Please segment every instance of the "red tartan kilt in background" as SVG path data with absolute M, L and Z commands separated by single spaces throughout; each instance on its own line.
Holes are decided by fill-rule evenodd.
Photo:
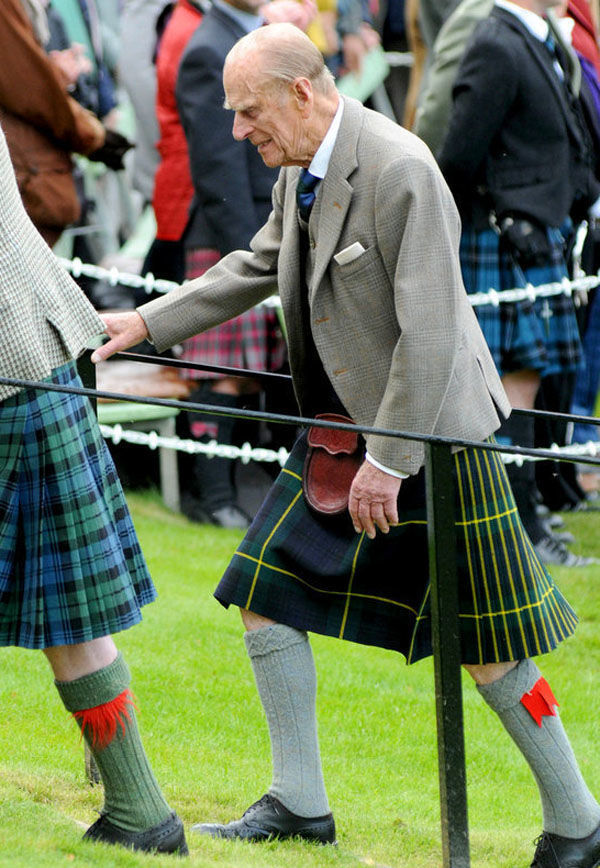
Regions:
M 182 358 L 191 362 L 242 368 L 260 371 L 275 371 L 281 369 L 286 359 L 286 346 L 276 309 L 261 305 L 223 324 L 184 341 Z M 186 250 L 186 279 L 198 278 L 220 259 L 218 251 L 202 248 Z M 183 370 L 182 376 L 192 379 L 214 379 L 222 375 L 209 372 Z

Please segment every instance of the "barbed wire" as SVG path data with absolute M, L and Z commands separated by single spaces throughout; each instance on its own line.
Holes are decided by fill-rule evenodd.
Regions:
M 94 400 L 103 399 L 168 408 L 218 417 L 222 416 L 296 425 L 301 427 L 324 428 L 384 437 L 398 438 L 429 444 L 447 445 L 455 449 L 468 448 L 510 454 L 524 459 L 528 456 L 535 456 L 540 459 L 560 460 L 596 466 L 600 464 L 596 459 L 596 448 L 592 441 L 593 456 L 582 449 L 576 453 L 573 447 L 554 447 L 533 448 L 501 444 L 493 439 L 481 441 L 355 424 L 351 422 L 340 422 L 294 415 L 244 409 L 232 409 L 208 404 L 111 392 L 96 389 L 21 378 L 11 378 L 0 376 L 0 385 L 8 385 L 26 389 L 37 389 L 85 396 Z M 593 417 L 572 417 L 584 420 L 594 425 L 600 425 L 600 421 Z
M 215 439 L 205 442 L 182 438 L 176 435 L 170 436 L 160 435 L 156 431 L 144 432 L 125 428 L 119 423 L 112 425 L 100 424 L 100 429 L 104 438 L 112 441 L 114 445 L 124 442 L 137 445 L 144 445 L 153 450 L 160 448 L 172 449 L 189 454 L 203 454 L 210 458 L 215 457 L 239 460 L 246 465 L 251 461 L 270 463 L 278 463 L 283 467 L 289 456 L 288 450 L 282 447 L 277 450 L 261 447 L 253 447 L 249 442 L 245 442 L 241 447 L 227 444 L 219 444 Z
M 100 424 L 100 429 L 104 438 L 112 441 L 114 445 L 124 442 L 137 445 L 144 445 L 153 450 L 160 448 L 172 449 L 189 454 L 203 454 L 209 457 L 216 457 L 239 460 L 246 465 L 250 461 L 273 463 L 277 462 L 283 467 L 289 456 L 288 450 L 281 446 L 278 450 L 252 446 L 248 441 L 240 447 L 219 443 L 215 439 L 205 442 L 171 436 L 160 435 L 156 431 L 144 432 L 125 428 L 120 424 L 111 425 Z M 579 457 L 600 457 L 600 442 L 589 441 L 585 444 L 580 444 L 561 447 L 556 444 L 547 447 L 557 459 L 563 456 L 573 459 Z M 515 464 L 520 467 L 524 462 L 549 460 L 547 456 L 525 455 L 499 452 L 505 464 Z
M 570 297 L 577 292 L 585 293 L 600 285 L 600 275 L 579 274 L 579 276 L 536 286 L 528 284 L 524 287 L 501 290 L 489 288 L 487 292 L 472 293 L 468 296 L 473 307 L 490 305 L 497 308 L 501 303 L 520 301 L 533 301 L 538 298 L 564 294 Z M 108 268 L 84 262 L 77 256 L 72 259 L 58 258 L 59 263 L 76 279 L 81 276 L 107 281 L 112 286 L 122 285 L 131 288 L 143 289 L 148 296 L 153 292 L 166 294 L 180 285 L 175 282 L 157 278 L 150 272 L 144 275 L 122 272 L 115 266 Z M 281 307 L 279 296 L 272 296 L 261 302 L 259 306 Z

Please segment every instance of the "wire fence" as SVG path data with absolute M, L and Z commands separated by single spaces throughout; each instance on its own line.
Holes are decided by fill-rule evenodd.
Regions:
M 575 277 L 536 286 L 529 284 L 525 286 L 502 290 L 491 288 L 486 292 L 469 294 L 469 300 L 474 307 L 487 306 L 496 307 L 503 303 L 519 301 L 534 301 L 539 298 L 546 298 L 557 295 L 566 295 L 570 297 L 578 293 L 586 293 L 600 284 L 600 276 L 581 274 Z M 78 257 L 71 259 L 59 258 L 59 262 L 68 270 L 75 279 L 82 276 L 105 281 L 114 287 L 118 285 L 136 289 L 141 289 L 148 295 L 155 293 L 165 294 L 180 286 L 174 282 L 157 278 L 150 272 L 144 275 L 122 272 L 117 267 L 107 268 L 97 265 L 82 262 Z M 278 296 L 272 296 L 262 301 L 262 305 L 279 308 L 280 300 Z

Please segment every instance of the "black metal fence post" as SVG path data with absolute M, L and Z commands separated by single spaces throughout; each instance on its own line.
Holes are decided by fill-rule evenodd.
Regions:
M 443 864 L 444 868 L 469 868 L 470 864 L 461 676 L 454 512 L 454 459 L 449 445 L 426 443 L 427 510 L 431 588 L 431 610 L 435 679 Z
M 96 365 L 91 360 L 91 356 L 92 350 L 86 350 L 77 360 L 77 366 L 78 372 L 83 384 L 84 388 L 96 389 Z M 89 400 L 97 416 L 97 398 L 89 396 Z

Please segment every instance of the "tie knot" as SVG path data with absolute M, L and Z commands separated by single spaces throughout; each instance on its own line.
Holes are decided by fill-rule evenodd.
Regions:
M 296 196 L 297 203 L 300 215 L 305 222 L 308 222 L 311 209 L 315 199 L 315 188 L 321 179 L 313 175 L 306 169 L 302 169 L 299 176 L 297 185 Z
M 544 43 L 549 52 L 554 56 L 556 55 L 556 43 L 551 33 L 548 33 Z
M 299 193 L 303 194 L 313 192 L 316 186 L 321 179 L 310 173 L 308 169 L 303 168 L 300 173 L 298 180 L 297 189 Z

